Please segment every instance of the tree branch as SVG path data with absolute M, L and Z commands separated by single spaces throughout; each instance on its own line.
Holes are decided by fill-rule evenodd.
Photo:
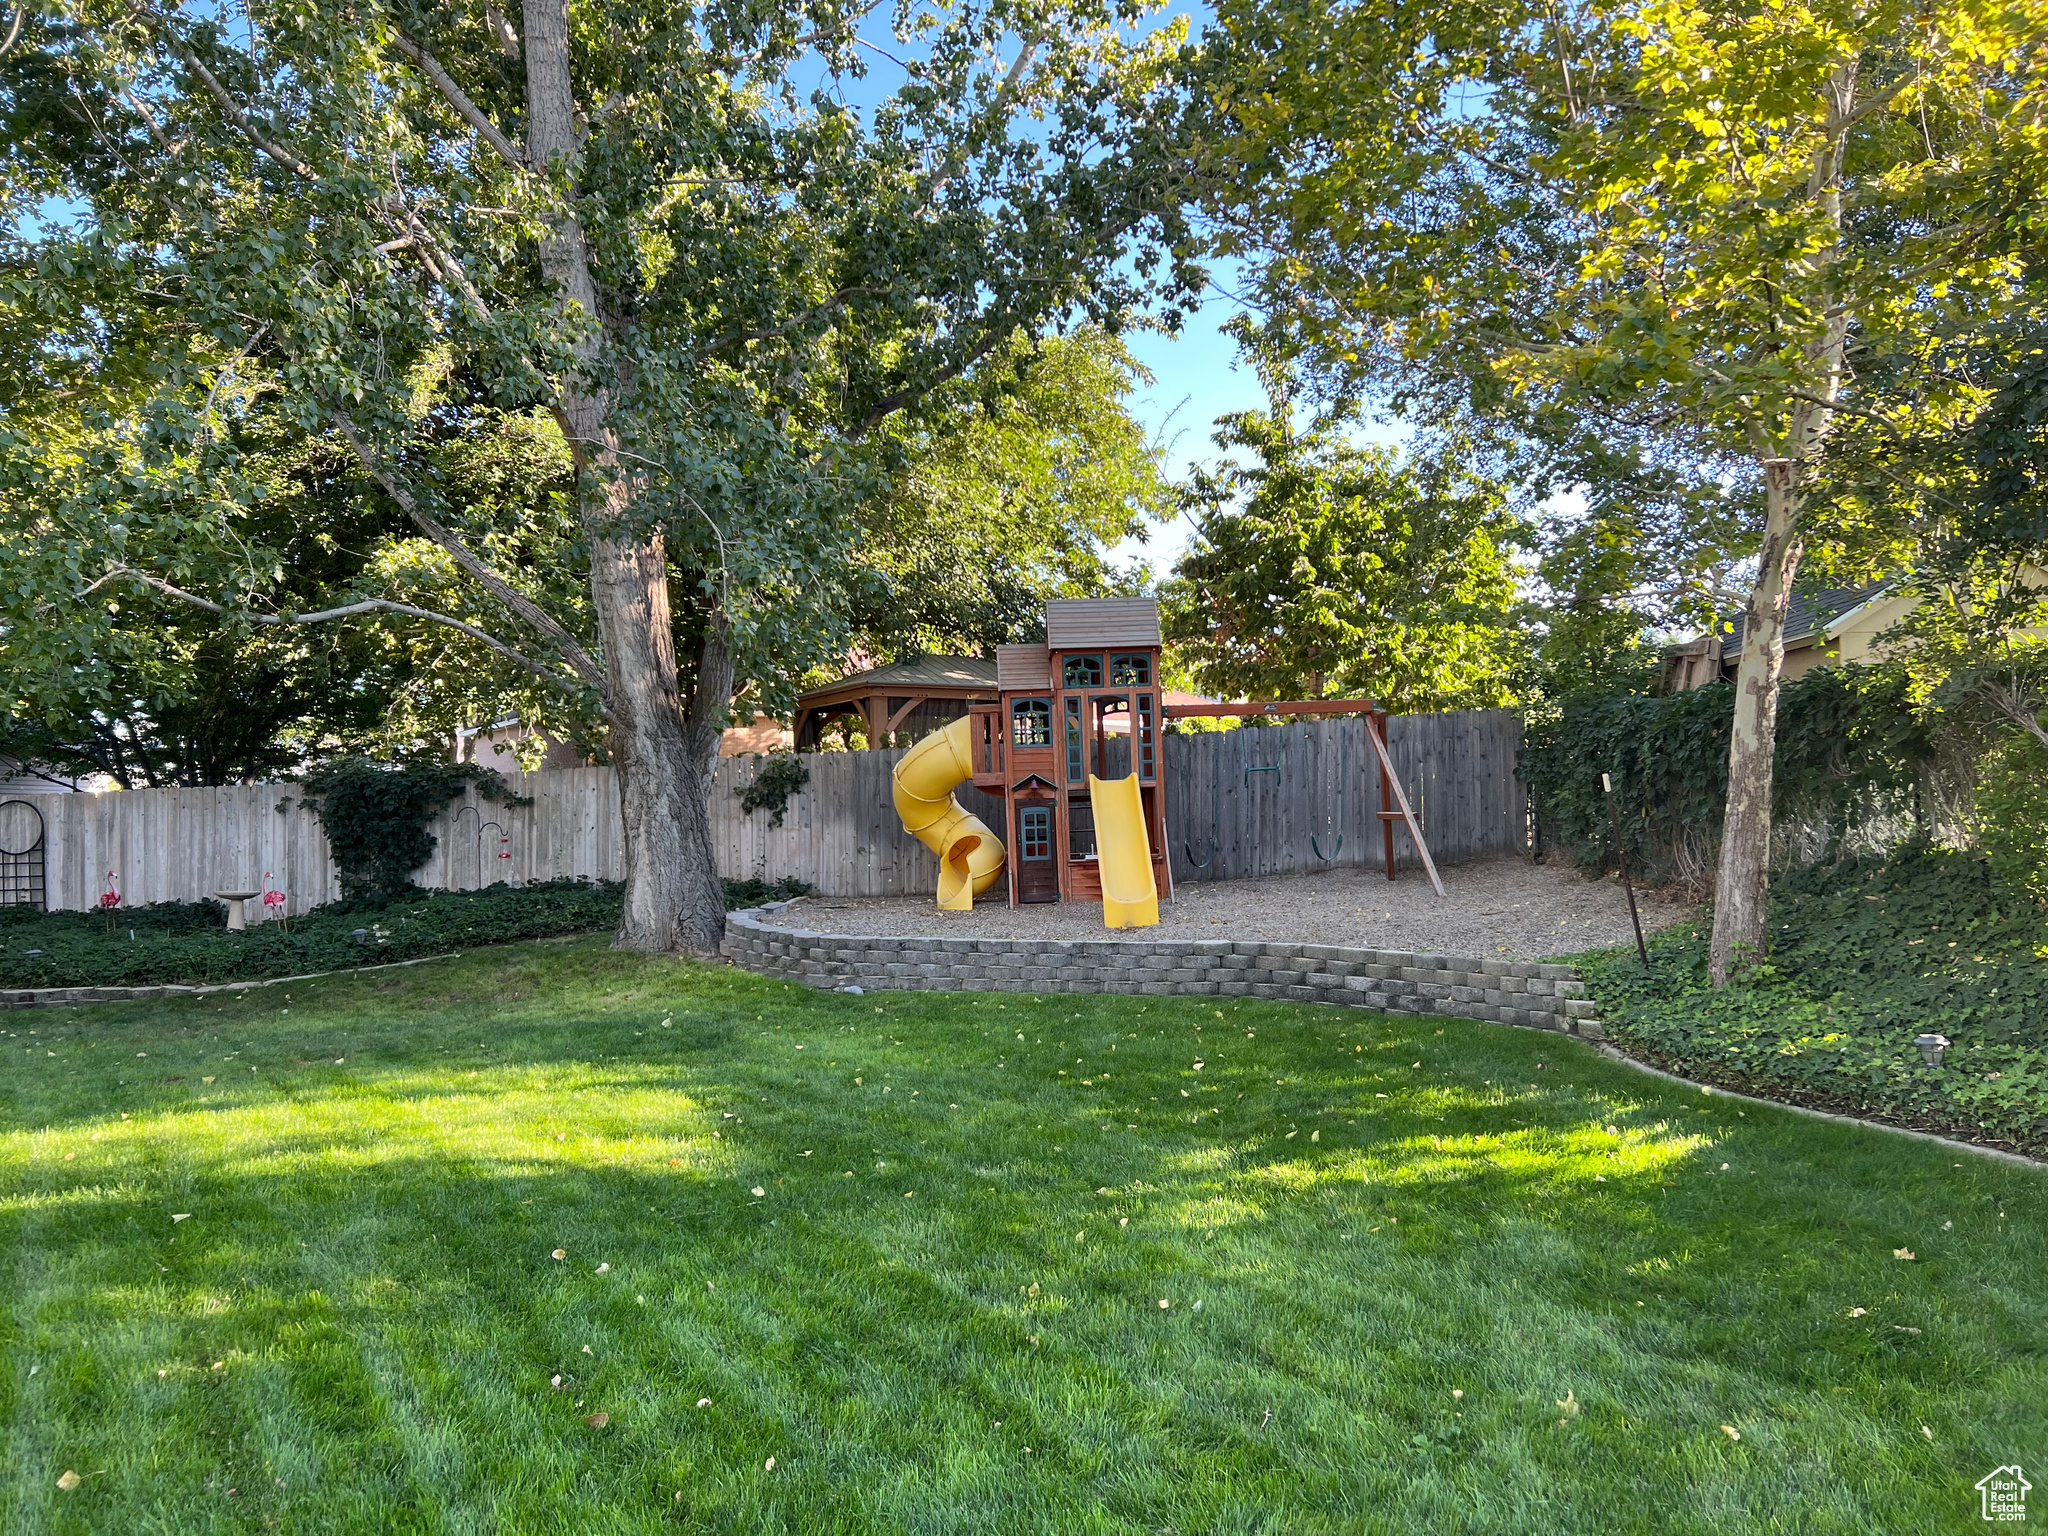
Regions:
M 454 533 L 423 510 L 413 496 L 393 476 L 379 455 L 366 443 L 347 414 L 337 407 L 329 413 L 367 470 L 426 536 L 447 551 L 459 566 L 530 627 L 551 640 L 583 681 L 603 694 L 603 673 L 584 647 L 564 627 L 480 559 Z
M 1016 322 L 993 325 L 967 354 L 919 385 L 906 387 L 882 398 L 852 432 L 854 440 L 860 439 L 887 417 L 920 397 L 958 377 L 1000 345 L 1016 329 Z
M 307 180 L 318 180 L 317 171 L 286 147 L 268 138 L 257 130 L 244 111 L 208 67 L 182 42 L 172 36 L 168 39 L 174 51 L 199 78 L 233 124 L 252 145 L 282 166 Z M 152 12 L 148 13 L 153 21 L 169 30 L 163 18 Z
M 1033 37 L 1025 41 L 1018 56 L 1000 83 L 988 106 L 991 113 L 1007 113 L 1011 101 L 1040 44 L 1040 39 Z M 935 199 L 957 174 L 964 159 L 964 145 L 949 156 L 930 189 L 929 197 Z
M 527 656 L 475 626 L 445 614 L 385 599 L 368 599 L 315 612 L 275 615 L 232 609 L 180 588 L 163 579 L 133 568 L 117 565 L 78 594 L 84 596 L 115 580 L 133 580 L 207 612 L 269 626 L 284 626 L 322 622 L 374 612 L 386 612 L 422 619 L 457 631 L 485 645 L 494 652 L 526 670 L 568 692 L 575 692 L 577 681 L 543 662 Z
M 476 130 L 480 138 L 513 168 L 524 171 L 529 166 L 524 150 L 502 133 L 474 101 L 451 77 L 432 53 L 401 30 L 394 30 L 391 45 L 417 65 L 456 114 Z

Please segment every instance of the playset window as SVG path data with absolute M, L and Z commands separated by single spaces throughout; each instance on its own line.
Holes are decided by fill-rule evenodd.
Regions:
M 1050 807 L 1023 807 L 1019 814 L 1021 853 L 1023 859 L 1033 861 L 1047 860 L 1052 857 L 1052 813 Z
M 1068 781 L 1072 783 L 1084 782 L 1086 774 L 1081 700 L 1069 697 L 1065 702 L 1065 742 Z
M 1070 689 L 1096 687 L 1101 685 L 1103 674 L 1102 656 L 1098 655 L 1082 655 L 1066 657 L 1063 664 L 1063 687 Z
M 1113 654 L 1110 659 L 1111 684 L 1115 686 L 1149 686 L 1151 682 L 1151 658 L 1148 652 Z
M 1156 776 L 1153 696 L 1149 694 L 1138 694 L 1136 698 L 1137 773 L 1142 780 L 1150 780 Z
M 1012 710 L 1012 744 L 1017 747 L 1049 747 L 1053 744 L 1050 701 L 1041 699 L 1015 701 Z

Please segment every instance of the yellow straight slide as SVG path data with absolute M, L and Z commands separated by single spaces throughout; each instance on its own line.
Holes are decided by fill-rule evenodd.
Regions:
M 1158 901 L 1137 775 L 1109 782 L 1090 775 L 1088 780 L 1094 815 L 1098 866 L 1102 888 L 1105 927 L 1112 928 L 1158 925 Z
M 951 794 L 955 787 L 972 776 L 971 718 L 964 717 L 918 741 L 896 765 L 893 776 L 893 801 L 903 825 L 941 858 L 936 902 L 945 910 L 971 910 L 974 896 L 986 891 L 1001 875 L 1005 862 L 1005 846 L 986 825 L 965 810 Z

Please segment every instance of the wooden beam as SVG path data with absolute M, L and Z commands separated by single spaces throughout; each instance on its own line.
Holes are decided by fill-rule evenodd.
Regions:
M 1393 767 L 1386 745 L 1374 727 L 1374 722 L 1369 720 L 1367 724 L 1367 736 L 1378 757 L 1383 776 L 1383 783 L 1391 786 L 1398 811 L 1390 813 L 1382 810 L 1383 826 L 1390 826 L 1389 816 L 1398 815 L 1405 824 L 1436 894 L 1441 898 L 1445 896 L 1445 891 L 1421 831 Z
M 1376 712 L 1378 704 L 1370 699 L 1337 699 L 1308 701 L 1283 701 L 1231 704 L 1192 704 L 1170 703 L 1162 706 L 1162 715 L 1169 719 L 1200 717 L 1253 717 L 1267 715 L 1334 715 Z

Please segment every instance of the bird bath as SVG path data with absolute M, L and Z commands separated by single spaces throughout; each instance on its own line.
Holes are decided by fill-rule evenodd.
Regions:
M 230 891 L 216 890 L 213 895 L 227 904 L 227 930 L 232 931 L 242 931 L 247 928 L 244 903 L 261 895 L 262 891 Z

